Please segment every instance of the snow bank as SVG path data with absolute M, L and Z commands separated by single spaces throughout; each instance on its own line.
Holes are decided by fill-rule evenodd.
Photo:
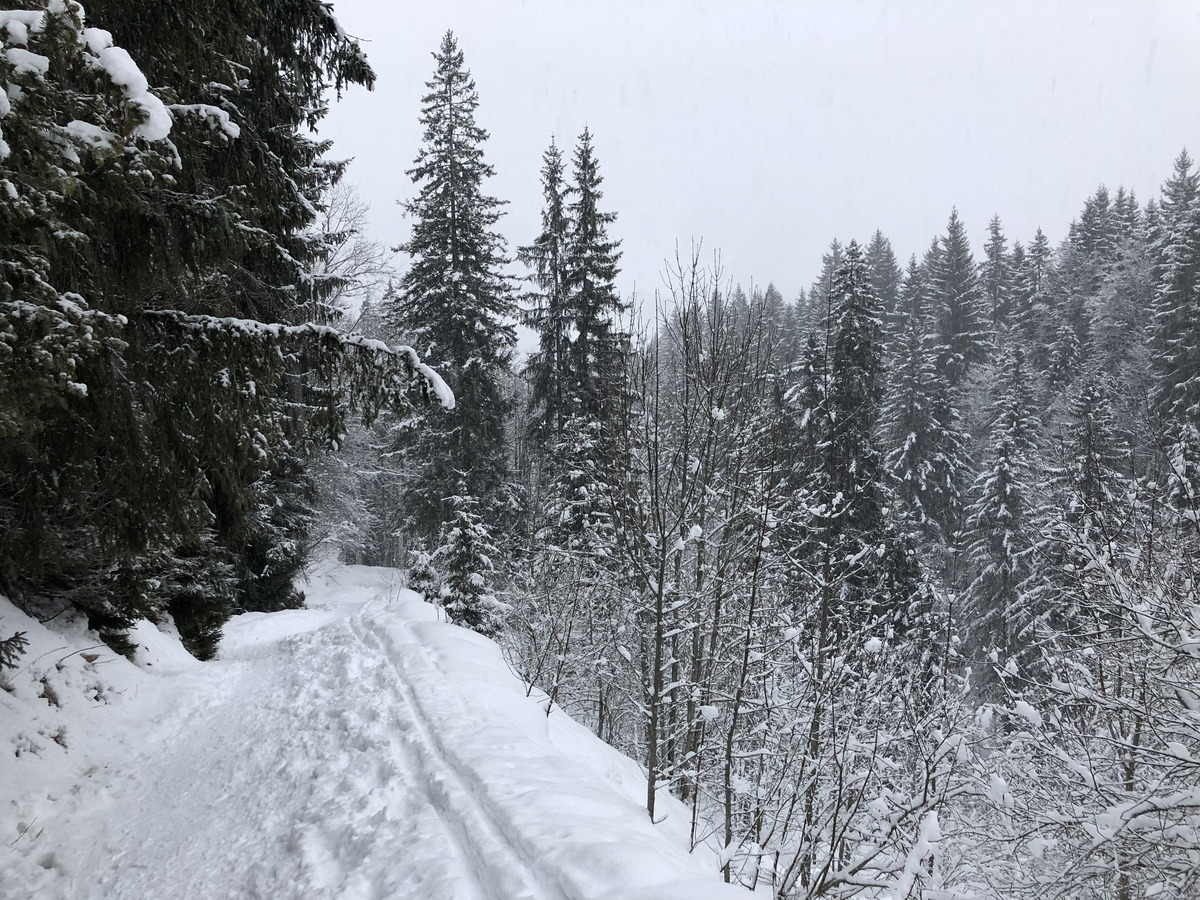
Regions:
M 172 698 L 154 688 L 153 668 L 180 673 L 198 671 L 201 665 L 172 638 L 143 622 L 132 635 L 139 645 L 137 666 L 110 651 L 72 612 L 59 615 L 49 626 L 38 623 L 0 596 L 0 638 L 23 631 L 30 643 L 15 669 L 0 671 L 0 841 L 9 848 L 0 887 L 0 897 L 42 897 L 42 888 L 64 876 L 64 860 L 58 849 L 59 830 L 104 793 L 104 786 L 117 774 L 108 767 L 112 760 L 125 758 L 135 741 L 138 721 L 168 714 Z
M 421 617 L 428 608 L 416 595 L 405 591 L 389 608 L 369 611 L 363 622 L 381 641 L 385 654 L 399 670 L 419 715 L 426 719 L 438 755 L 531 872 L 531 882 L 553 886 L 547 895 L 618 900 L 721 897 L 746 894 L 717 883 L 717 864 L 710 854 L 688 855 L 689 810 L 663 793 L 658 826 L 651 823 L 644 808 L 645 778 L 640 768 L 556 708 L 547 717 L 545 696 L 526 696 L 526 687 L 511 674 L 496 644 L 471 632 Z
M 0 599 L 0 636 L 25 630 L 32 643 L 17 672 L 5 672 L 0 696 L 0 839 L 10 845 L 0 882 L 0 897 L 89 898 L 260 896 L 275 900 L 369 896 L 456 900 L 521 897 L 567 900 L 698 900 L 746 895 L 720 882 L 712 853 L 688 854 L 688 810 L 664 794 L 659 804 L 663 822 L 651 824 L 641 804 L 645 783 L 638 767 L 556 709 L 547 717 L 545 696 L 528 696 L 492 642 L 440 621 L 437 610 L 396 585 L 392 570 L 338 566 L 307 584 L 308 609 L 271 614 L 246 614 L 228 623 L 217 660 L 200 665 L 183 651 L 171 629 L 140 623 L 131 634 L 138 647 L 133 664 L 103 648 L 78 620 L 40 625 Z

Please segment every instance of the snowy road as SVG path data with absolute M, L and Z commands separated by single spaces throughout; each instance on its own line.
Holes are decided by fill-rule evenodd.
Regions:
M 493 643 L 438 621 L 433 608 L 389 586 L 386 570 L 338 567 L 309 587 L 308 610 L 240 616 L 229 624 L 218 661 L 199 665 L 155 648 L 152 634 L 143 663 L 151 663 L 110 707 L 118 722 L 96 730 L 92 748 L 66 751 L 44 790 L 15 796 L 8 811 L 36 824 L 14 842 L 0 871 L 0 896 L 120 900 L 127 898 L 381 898 L 454 898 L 458 900 L 578 900 L 746 896 L 718 882 L 712 860 L 685 853 L 683 808 L 661 826 L 650 825 L 636 799 L 642 789 L 637 768 L 557 711 L 550 717 L 509 673 Z M 65 742 L 73 748 L 87 742 L 86 720 Z

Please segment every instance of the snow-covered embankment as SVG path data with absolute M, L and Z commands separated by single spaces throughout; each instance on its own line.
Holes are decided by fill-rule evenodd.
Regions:
M 79 898 L 210 897 L 313 898 L 579 898 L 685 900 L 746 895 L 720 882 L 712 856 L 687 853 L 688 811 L 664 797 L 665 821 L 651 825 L 640 803 L 645 784 L 639 768 L 557 710 L 547 717 L 544 698 L 528 696 L 491 641 L 439 621 L 436 609 L 392 585 L 391 570 L 339 566 L 308 584 L 308 609 L 284 613 L 243 615 L 230 622 L 217 661 L 197 664 L 171 638 L 143 622 L 133 637 L 141 647 L 136 667 L 102 647 L 81 626 L 45 628 L 0 600 L 0 635 L 23 629 L 33 642 L 19 669 L 0 678 L 0 841 L 0 897 Z

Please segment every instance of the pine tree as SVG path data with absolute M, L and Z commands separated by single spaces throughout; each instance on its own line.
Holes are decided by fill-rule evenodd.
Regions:
M 810 307 L 809 323 L 810 329 L 828 329 L 832 326 L 829 319 L 833 293 L 834 279 L 839 268 L 842 264 L 844 248 L 839 240 L 834 239 L 831 243 L 828 251 L 822 255 L 822 269 L 818 278 L 808 290 L 808 300 Z
M 916 582 L 889 580 L 889 575 L 909 570 L 897 560 L 911 556 L 899 543 L 888 512 L 894 505 L 886 487 L 876 433 L 883 396 L 883 354 L 880 309 L 860 247 L 851 241 L 831 279 L 828 348 L 825 354 L 813 339 L 798 382 L 788 394 L 807 453 L 793 462 L 793 478 L 800 488 L 796 503 L 803 521 L 799 538 L 803 551 L 823 573 L 817 578 L 819 618 L 831 636 L 871 627 L 904 627 Z
M 769 283 L 756 301 L 761 312 L 761 323 L 770 335 L 774 361 L 773 368 L 776 375 L 784 372 L 794 363 L 798 353 L 802 335 L 798 332 L 796 312 L 794 304 L 788 304 L 773 283 Z M 754 307 L 747 311 L 747 326 L 759 319 Z
M 1029 289 L 1035 297 L 1044 290 L 1045 278 L 1050 259 L 1050 251 L 1049 242 L 1040 226 L 1036 231 L 1035 236 L 1028 249 L 1029 269 Z
M 1048 368 L 1049 345 L 1053 339 L 1053 332 L 1046 333 L 1047 324 L 1051 317 L 1050 304 L 1047 294 L 1047 284 L 1051 263 L 1051 252 L 1048 240 L 1039 226 L 1034 238 L 1025 250 L 1023 265 L 1016 270 L 1015 281 L 1016 302 L 1013 318 L 1013 325 L 1018 337 L 1026 351 L 1032 370 L 1043 370 Z
M 1000 217 L 996 214 L 989 223 L 989 237 L 984 249 L 985 258 L 980 267 L 980 276 L 986 306 L 989 310 L 992 327 L 996 328 L 1007 323 L 1011 312 L 1012 298 L 1012 260 L 1007 248 Z
M 1143 225 L 1142 216 L 1135 193 L 1121 185 L 1118 189 L 1113 205 L 1114 224 L 1118 241 L 1128 240 L 1141 232 Z
M 974 499 L 968 511 L 967 526 L 972 537 L 969 553 L 978 573 L 968 591 L 972 630 L 970 646 L 984 675 L 983 684 L 990 685 L 989 665 L 1020 657 L 1022 662 L 1029 659 L 1024 653 L 1032 643 L 1033 613 L 1027 602 L 1033 550 L 1037 542 L 1033 514 L 1038 505 L 1034 495 L 1032 480 L 1040 424 L 1034 415 L 1032 394 L 1022 349 L 1014 348 L 1008 355 L 998 380 L 996 396 L 991 409 L 992 445 L 974 487 Z
M 549 473 L 545 513 L 546 526 L 538 533 L 538 539 L 560 550 L 580 553 L 595 560 L 611 555 L 613 544 L 609 493 L 605 485 L 606 472 L 601 445 L 601 426 L 598 421 L 578 414 L 568 418 L 563 429 L 562 436 L 550 446 L 547 463 Z
M 453 622 L 490 637 L 499 633 L 501 618 L 506 608 L 495 596 L 491 582 L 497 551 L 491 540 L 490 530 L 479 515 L 477 501 L 464 490 L 466 484 L 460 483 L 458 492 L 447 500 L 451 513 L 444 526 L 439 546 L 435 555 L 437 566 L 444 575 L 439 599 Z
M 345 164 L 323 159 L 329 144 L 311 135 L 328 108 L 328 94 L 353 84 L 372 85 L 375 77 L 358 45 L 343 32 L 328 5 L 316 2 L 202 0 L 185 6 L 96 0 L 87 4 L 91 23 L 109 29 L 140 65 L 172 113 L 171 141 L 178 154 L 168 199 L 159 212 L 170 234 L 146 241 L 188 267 L 183 273 L 163 265 L 114 272 L 126 297 L 155 310 L 173 307 L 186 313 L 235 317 L 292 325 L 307 323 L 322 286 L 311 274 L 326 248 L 310 225 Z M 265 467 L 253 461 L 225 474 L 212 504 L 218 541 L 232 552 L 240 586 L 238 603 L 246 608 L 274 608 L 299 601 L 291 584 L 302 563 L 314 506 L 307 461 L 321 441 L 310 436 L 339 404 L 338 394 L 309 374 L 318 367 L 311 347 L 284 360 L 288 375 L 277 382 L 260 374 L 254 384 L 287 412 L 257 426 L 266 439 Z M 269 494 L 279 488 L 292 497 L 283 513 Z M 136 214 L 116 218 L 117 229 L 136 228 Z M 126 231 L 119 239 L 134 244 L 138 239 Z
M 1097 374 L 1090 374 L 1083 378 L 1071 403 L 1071 423 L 1066 444 L 1069 484 L 1071 495 L 1069 510 L 1074 516 L 1087 515 L 1098 521 L 1104 517 L 1117 494 L 1116 488 L 1125 447 L 1112 407 L 1112 391 L 1107 378 Z
M 1151 336 L 1152 363 L 1157 382 L 1154 397 L 1157 412 L 1175 431 L 1184 424 L 1200 421 L 1200 171 L 1193 171 L 1191 159 L 1184 150 L 1177 159 L 1173 176 L 1164 186 L 1159 240 L 1156 248 L 1154 320 Z
M 865 532 L 876 529 L 882 505 L 873 495 L 882 482 L 880 460 L 875 439 L 883 388 L 882 324 L 878 298 L 874 295 L 861 251 L 856 242 L 851 242 L 833 282 L 835 329 L 831 343 L 828 396 L 830 431 L 826 452 L 827 466 L 835 487 L 850 502 L 861 496 L 861 503 L 853 512 L 851 528 Z
M 1054 319 L 1054 333 L 1048 349 L 1047 377 L 1052 386 L 1060 387 L 1070 384 L 1083 370 L 1086 360 L 1086 350 L 1070 317 L 1060 309 Z
M 938 370 L 951 386 L 961 385 L 971 367 L 987 359 L 989 352 L 989 336 L 987 332 L 974 262 L 965 229 L 955 208 L 951 215 L 936 258 L 932 260 L 931 283 L 935 305 L 935 320 L 940 340 Z
M 306 268 L 317 250 L 304 234 L 323 191 L 338 173 L 306 131 L 323 115 L 325 88 L 373 80 L 358 47 L 340 31 L 323 3 L 264 3 L 129 7 L 116 1 L 91 4 L 93 20 L 134 51 L 146 78 L 103 30 L 84 31 L 78 4 L 55 4 L 23 15 L 25 27 L 0 35 L 52 60 L 44 78 L 0 62 L 0 79 L 15 81 L 3 125 L 7 153 L 0 154 L 0 237 L 6 249 L 0 300 L 0 334 L 13 353 L 0 352 L 0 527 L 0 578 L 17 589 L 80 608 L 115 647 L 133 618 L 172 613 L 194 652 L 210 653 L 216 630 L 236 604 L 246 606 L 269 583 L 278 588 L 270 603 L 293 597 L 290 571 L 304 555 L 305 504 L 279 509 L 267 495 L 289 476 L 302 499 L 304 460 L 317 446 L 339 441 L 351 406 L 370 418 L 387 402 L 405 410 L 417 359 L 304 323 Z M 118 85 L 108 73 L 119 62 Z
M 579 139 L 573 160 L 573 183 L 570 190 L 569 214 L 570 228 L 566 251 L 565 288 L 572 317 L 573 337 L 570 343 L 571 368 L 575 383 L 572 395 L 579 404 L 576 414 L 602 422 L 610 417 L 614 400 L 614 384 L 623 370 L 626 339 L 617 329 L 624 307 L 613 284 L 618 273 L 619 243 L 609 239 L 608 228 L 616 219 L 616 213 L 600 211 L 599 203 L 603 196 L 600 187 L 602 182 L 589 130 L 585 128 Z
M 866 249 L 865 257 L 873 289 L 880 302 L 882 319 L 885 323 L 890 319 L 898 302 L 903 273 L 897 261 L 890 242 L 880 230 L 876 230 Z
M 1117 401 L 1114 410 L 1129 433 L 1138 433 L 1150 443 L 1151 429 L 1133 423 L 1145 419 L 1149 411 L 1145 402 L 1151 391 L 1151 370 L 1148 343 L 1153 322 L 1154 286 L 1152 251 L 1143 229 L 1139 227 L 1124 237 L 1116 258 L 1107 272 L 1090 310 L 1093 351 L 1088 374 L 1102 374 L 1112 387 L 1110 392 Z
M 1071 225 L 1068 236 L 1068 244 L 1073 246 L 1086 256 L 1095 260 L 1097 269 L 1102 269 L 1111 259 L 1116 247 L 1119 227 L 1109 193 L 1105 185 L 1100 185 L 1092 196 L 1087 199 L 1078 220 Z M 1095 282 L 1087 286 L 1094 291 L 1098 286 Z
M 530 405 L 533 414 L 529 422 L 535 436 L 545 441 L 561 433 L 565 420 L 571 413 L 572 394 L 570 349 L 572 317 L 567 292 L 566 270 L 570 224 L 566 203 L 562 156 L 553 140 L 543 157 L 542 180 L 544 204 L 542 215 L 542 231 L 532 244 L 519 250 L 519 259 L 534 271 L 532 277 L 537 289 L 528 296 L 533 305 L 527 314 L 528 324 L 538 332 L 539 349 L 529 357 L 525 370 L 532 386 Z
M 391 320 L 446 380 L 458 398 L 454 410 L 434 409 L 426 415 L 420 434 L 405 456 L 417 473 L 406 496 L 408 522 L 414 538 L 432 541 L 453 511 L 448 498 L 461 495 L 479 500 L 484 518 L 490 518 L 504 491 L 506 472 L 504 424 L 509 405 L 502 388 L 513 353 L 516 333 L 509 319 L 515 313 L 509 286 L 501 270 L 505 263 L 503 238 L 493 229 L 500 216 L 501 202 L 483 193 L 483 182 L 494 170 L 484 160 L 482 146 L 489 134 L 474 122 L 479 95 L 453 34 L 448 31 L 435 55 L 436 69 L 422 102 L 423 144 L 408 174 L 419 187 L 417 197 L 405 205 L 414 222 L 410 239 L 398 249 L 411 256 L 411 265 L 401 282 Z
M 889 360 L 890 384 L 882 414 L 883 431 L 888 449 L 885 464 L 905 513 L 926 533 L 949 539 L 957 528 L 961 502 L 962 479 L 966 468 L 959 416 L 952 401 L 950 388 L 936 371 L 936 350 L 928 308 L 928 290 L 922 270 L 914 256 L 910 261 L 897 310 Z

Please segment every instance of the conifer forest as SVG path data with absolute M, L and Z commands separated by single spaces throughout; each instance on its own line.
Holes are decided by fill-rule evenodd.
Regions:
M 1163 160 L 1159 191 L 1143 197 L 1113 180 L 1076 199 L 1074 218 L 1023 234 L 946 209 L 944 228 L 905 259 L 883 232 L 832 235 L 810 284 L 790 295 L 725 269 L 710 246 L 671 233 L 658 291 L 622 291 L 621 211 L 605 198 L 605 132 L 544 135 L 537 230 L 509 230 L 480 114 L 497 87 L 475 81 L 468 46 L 450 31 L 432 48 L 420 108 L 389 112 L 420 121 L 421 144 L 394 150 L 413 187 L 402 203 L 411 234 L 395 248 L 371 240 L 365 195 L 318 126 L 342 93 L 374 86 L 368 55 L 321 0 L 163 2 L 12 0 L 0 19 L 0 500 L 0 593 L 40 622 L 74 615 L 116 653 L 132 655 L 134 623 L 171 621 L 195 658 L 213 659 L 231 616 L 302 608 L 304 572 L 318 559 L 392 568 L 448 620 L 495 641 L 528 689 L 640 765 L 648 820 L 667 793 L 687 806 L 691 844 L 718 847 L 720 881 L 775 898 L 1200 898 L 1200 167 L 1186 148 Z M 25 636 L 0 618 L 0 675 L 29 664 Z

